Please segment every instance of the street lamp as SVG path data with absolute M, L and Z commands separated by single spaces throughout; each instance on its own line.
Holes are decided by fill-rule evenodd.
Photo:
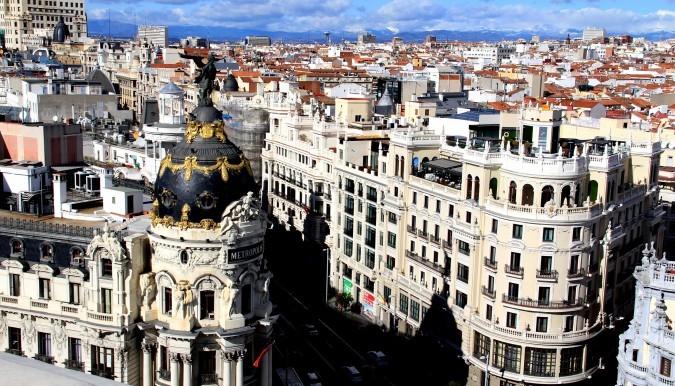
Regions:
M 485 369 L 484 379 L 483 386 L 488 386 L 489 374 L 489 351 L 486 351 L 486 355 L 484 355 L 479 358 L 481 361 L 485 361 L 486 364 Z

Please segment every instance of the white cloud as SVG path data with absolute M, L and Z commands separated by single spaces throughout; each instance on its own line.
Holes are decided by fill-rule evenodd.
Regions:
M 642 14 L 615 8 L 605 9 L 590 6 L 575 10 L 563 0 L 550 0 L 549 7 L 536 9 L 524 4 L 497 5 L 490 2 L 450 4 L 437 0 L 392 0 L 377 9 L 369 11 L 360 4 L 354 4 L 349 0 L 250 0 L 243 2 L 232 0 L 222 0 L 218 2 L 199 2 L 190 6 L 175 6 L 184 0 L 155 0 L 154 4 L 148 2 L 144 11 L 135 11 L 139 19 L 149 23 L 196 25 L 208 25 L 225 28 L 247 28 L 274 31 L 297 32 L 315 30 L 347 31 L 358 32 L 369 30 L 389 29 L 396 32 L 434 30 L 475 30 L 484 29 L 507 30 L 521 30 L 534 29 L 552 31 L 572 29 L 583 29 L 591 24 L 602 26 L 610 31 L 637 34 L 662 29 L 673 29 L 675 25 L 675 10 L 661 10 Z M 108 19 L 107 8 L 88 10 L 90 19 Z M 133 10 L 113 12 L 113 20 L 131 20 Z M 121 12 L 122 19 L 115 18 L 116 12 Z M 97 0 L 106 4 L 109 0 Z M 124 3 L 134 0 L 118 0 Z

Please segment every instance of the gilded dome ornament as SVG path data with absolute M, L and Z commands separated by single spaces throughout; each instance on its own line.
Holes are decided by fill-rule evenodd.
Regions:
M 221 143 L 225 143 L 227 140 L 227 136 L 224 130 L 224 122 L 202 122 L 190 121 L 188 123 L 188 127 L 185 132 L 186 140 L 187 143 L 193 143 L 194 139 L 198 137 L 205 139 L 209 139 L 215 137 L 219 139 Z
M 198 164 L 197 157 L 191 156 L 185 158 L 185 162 L 182 164 L 174 164 L 171 159 L 171 155 L 169 153 L 161 162 L 159 173 L 161 177 L 168 168 L 173 174 L 180 170 L 185 170 L 184 179 L 186 182 L 190 180 L 194 171 L 198 171 L 206 175 L 208 175 L 220 169 L 223 182 L 227 182 L 229 178 L 229 170 L 239 171 L 246 168 L 249 173 L 252 174 L 250 163 L 243 154 L 240 157 L 241 162 L 238 164 L 230 164 L 226 157 L 219 157 L 214 165 L 204 166 Z

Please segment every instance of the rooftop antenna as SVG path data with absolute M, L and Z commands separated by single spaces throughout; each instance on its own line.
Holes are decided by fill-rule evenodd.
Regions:
M 326 46 L 330 46 L 330 31 L 326 31 L 324 32 L 325 38 L 325 42 Z
M 109 41 L 111 38 L 111 33 L 110 16 L 110 10 L 108 7 L 108 33 Z

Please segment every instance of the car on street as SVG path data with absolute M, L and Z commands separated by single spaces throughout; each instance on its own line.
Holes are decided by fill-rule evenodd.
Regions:
M 309 386 L 322 386 L 321 380 L 319 374 L 315 371 L 309 371 L 305 373 L 304 374 L 304 380 L 306 385 Z
M 345 366 L 342 366 L 339 371 L 342 379 L 347 382 L 355 384 L 357 383 L 361 383 L 363 380 L 362 376 L 360 372 L 356 367 L 349 365 Z
M 318 331 L 314 325 L 309 323 L 307 323 L 302 325 L 302 328 L 306 336 L 317 336 L 319 335 Z
M 385 367 L 389 365 L 389 361 L 386 355 L 381 351 L 369 351 L 367 354 L 367 358 L 369 363 L 377 367 Z

